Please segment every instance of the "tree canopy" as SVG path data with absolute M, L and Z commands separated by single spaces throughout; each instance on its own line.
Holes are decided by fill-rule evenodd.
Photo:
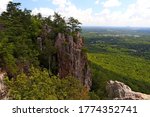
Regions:
M 60 99 L 58 100 L 80 99 L 88 99 L 88 93 L 85 87 L 81 85 L 81 84 L 78 80 L 74 78 L 69 76 L 66 78 L 62 80 L 55 76 L 53 76 L 49 77 L 49 74 L 47 70 L 40 70 L 36 68 L 32 67 L 31 66 L 30 73 L 31 73 L 28 77 L 27 75 L 23 73 L 18 75 L 16 78 L 16 79 L 11 80 L 5 79 L 5 83 L 6 83 L 9 90 L 9 99 L 26 100 L 30 99 L 31 100 L 53 100 Z

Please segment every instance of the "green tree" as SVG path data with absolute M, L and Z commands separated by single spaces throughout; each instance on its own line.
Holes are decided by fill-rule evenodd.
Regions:
M 18 71 L 16 71 L 18 69 L 19 71 L 23 69 L 24 69 L 24 66 L 30 66 L 28 65 L 33 64 L 37 65 L 38 63 L 38 58 L 37 60 L 38 52 L 36 49 L 36 44 L 33 43 L 33 38 L 37 38 L 32 36 L 33 33 L 29 33 L 34 31 L 31 30 L 32 24 L 32 17 L 30 13 L 32 11 L 25 9 L 24 10 L 24 11 L 20 9 L 20 3 L 15 3 L 9 2 L 8 6 L 7 7 L 7 11 L 2 13 L 2 14 L 0 17 L 0 24 L 2 23 L 4 28 L 3 29 L 1 34 L 6 35 L 1 37 L 1 41 L 5 41 L 7 38 L 7 42 L 2 44 L 5 49 L 9 54 L 1 54 L 1 61 L 4 67 L 8 73 L 9 74 L 14 74 L 14 70 L 15 69 L 15 70 L 16 74 Z M 14 49 L 8 48 L 7 48 L 10 43 L 12 48 Z M 16 66 L 18 67 L 16 70 L 15 67 Z M 12 67 L 10 66 L 14 66 L 14 68 Z M 11 52 L 11 53 L 9 52 L 10 50 Z M 4 47 L 5 45 L 6 47 Z M 10 62 L 11 61 L 13 62 Z
M 65 19 L 65 17 L 63 17 L 59 14 L 55 12 L 53 16 L 54 17 L 53 24 L 54 32 L 55 30 L 56 34 L 61 33 L 66 33 L 67 25 Z
M 17 78 L 10 80 L 6 79 L 6 84 L 9 90 L 9 98 L 11 99 L 24 100 L 28 100 L 28 99 L 32 100 L 39 99 L 37 100 L 44 99 L 57 99 L 56 95 L 55 94 L 55 87 L 56 87 L 52 80 L 52 79 L 49 78 L 49 75 L 47 71 L 46 70 L 42 71 L 32 67 L 30 71 L 30 76 L 27 76 L 27 75 L 23 73 L 17 76 Z M 53 78 L 55 78 L 54 76 Z
M 77 99 L 79 100 L 84 99 L 82 100 L 87 99 L 89 99 L 88 90 L 82 85 L 80 81 L 75 78 L 71 76 L 69 76 L 63 79 L 59 79 L 55 80 L 55 83 L 57 87 L 56 88 L 56 92 L 58 99 L 73 100 L 73 99 L 77 100 Z
M 13 55 L 14 49 L 14 45 L 12 43 L 8 43 L 8 39 L 4 37 L 2 38 L 4 39 L 0 39 L 0 66 L 7 71 L 8 75 L 12 76 L 12 75 L 16 74 L 18 69 L 17 68 L 16 64 L 16 60 Z
M 68 23 L 67 23 L 70 31 L 73 32 L 80 32 L 81 30 L 81 25 L 80 27 L 81 24 L 78 20 L 72 17 L 71 17 L 68 19 Z

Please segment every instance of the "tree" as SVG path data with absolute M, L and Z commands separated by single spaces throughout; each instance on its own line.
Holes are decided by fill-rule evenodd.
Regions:
M 55 12 L 53 16 L 54 17 L 53 24 L 54 31 L 58 34 L 59 33 L 66 33 L 67 25 L 65 19 L 65 17 L 61 17 L 61 15 Z
M 18 69 L 17 68 L 16 64 L 16 60 L 14 56 L 13 55 L 14 49 L 14 45 L 12 43 L 8 43 L 8 39 L 5 37 L 2 38 L 4 39 L 0 39 L 0 66 L 7 71 L 8 75 L 11 76 L 16 74 Z
M 78 26 L 81 24 L 78 20 L 73 18 L 74 17 L 70 17 L 67 24 L 68 24 L 68 26 L 71 32 L 80 32 L 81 30 L 81 26 Z
M 1 35 L 6 35 L 1 37 L 1 42 L 3 49 L 1 52 L 1 64 L 3 64 L 3 68 L 9 73 L 7 74 L 12 74 L 13 77 L 14 75 L 14 74 L 18 73 L 22 70 L 24 70 L 24 67 L 28 66 L 29 68 L 30 64 L 38 65 L 38 58 L 37 60 L 38 53 L 35 42 L 33 42 L 33 38 L 36 38 L 35 35 L 33 37 L 33 31 L 37 31 L 32 29 L 35 27 L 32 27 L 33 22 L 32 21 L 31 11 L 26 9 L 22 10 L 20 8 L 21 3 L 15 3 L 9 2 L 8 6 L 7 7 L 7 11 L 2 13 L 2 14 L 0 17 L 0 23 L 1 21 L 3 25 L 3 29 Z M 2 43 L 6 40 L 8 41 L 6 43 Z M 9 45 L 11 45 L 11 49 L 10 47 Z M 13 46 L 13 50 L 12 48 Z M 15 69 L 15 73 L 14 71 Z
M 45 99 L 57 99 L 57 97 L 55 93 L 55 85 L 52 80 L 52 79 L 56 78 L 54 76 L 51 80 L 49 77 L 49 75 L 47 71 L 48 70 L 40 70 L 33 67 L 30 70 L 30 74 L 29 76 L 23 73 L 17 76 L 16 78 L 9 81 L 10 80 L 6 79 L 5 82 L 9 91 L 9 99 L 26 100 L 31 99 L 29 100 L 33 100 L 38 99 L 36 100 Z

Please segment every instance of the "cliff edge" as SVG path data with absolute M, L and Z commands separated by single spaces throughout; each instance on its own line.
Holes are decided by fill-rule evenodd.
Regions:
M 58 51 L 57 53 L 58 63 L 58 73 L 61 78 L 63 78 L 69 75 L 70 75 L 80 80 L 80 81 L 83 85 L 87 87 L 87 88 L 89 91 L 92 84 L 91 75 L 90 69 L 88 63 L 87 56 L 83 49 L 84 45 L 83 39 L 80 35 L 79 33 L 75 36 L 77 37 L 70 36 L 66 36 L 63 34 L 59 33 L 56 40 L 55 45 Z

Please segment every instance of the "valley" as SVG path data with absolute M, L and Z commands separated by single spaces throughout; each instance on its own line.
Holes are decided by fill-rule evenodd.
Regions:
M 110 80 L 115 80 L 120 81 L 126 84 L 131 87 L 134 91 L 142 92 L 145 93 L 150 94 L 150 71 L 149 73 L 150 67 L 150 29 L 146 28 L 128 28 L 98 27 L 85 27 L 84 26 L 82 35 L 85 37 L 85 44 L 88 51 L 88 57 L 91 67 L 93 75 L 93 83 L 92 90 L 94 94 L 93 98 L 106 99 L 107 99 L 106 87 L 106 83 Z

